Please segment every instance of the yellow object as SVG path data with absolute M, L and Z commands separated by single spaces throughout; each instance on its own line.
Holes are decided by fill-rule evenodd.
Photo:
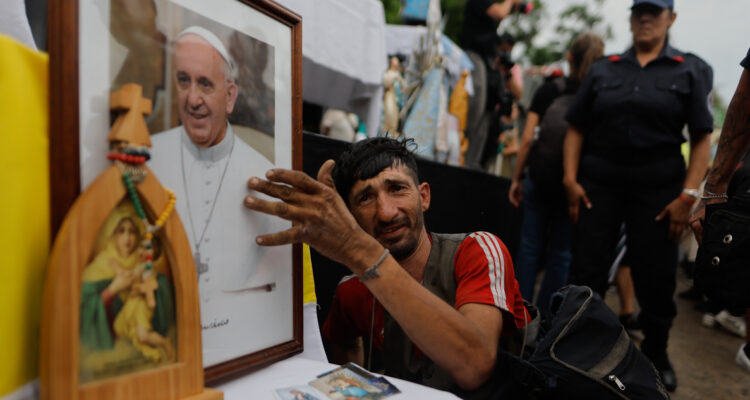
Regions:
M 457 117 L 459 122 L 459 131 L 464 132 L 466 127 L 467 119 L 469 95 L 465 87 L 468 72 L 465 70 L 461 72 L 461 77 L 450 97 L 449 108 L 449 112 Z
M 314 279 L 313 274 L 311 257 L 309 245 L 303 243 L 303 302 L 304 304 L 317 302 L 315 291 Z
M 0 342 L 3 346 L 0 362 L 0 396 L 7 395 L 37 377 L 39 330 L 43 281 L 50 243 L 49 238 L 48 107 L 48 55 L 31 49 L 5 35 L 0 34 L 0 85 L 2 92 L 0 99 L 0 136 L 4 139 L 0 150 L 0 180 L 3 184 L 3 194 L 0 198 L 0 250 L 5 258 L 0 270 L 0 292 L 5 300 L 0 303 Z

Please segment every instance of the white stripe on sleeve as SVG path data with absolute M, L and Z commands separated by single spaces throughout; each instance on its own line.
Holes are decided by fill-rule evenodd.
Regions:
M 481 232 L 480 234 L 484 236 L 491 245 L 490 248 L 496 251 L 496 262 L 500 267 L 495 269 L 496 277 L 500 278 L 495 280 L 496 290 L 501 302 L 498 306 L 507 311 L 511 311 L 507 302 L 507 297 L 505 289 L 505 261 L 501 246 L 496 236 L 487 232 Z
M 490 287 L 495 305 L 499 307 L 506 307 L 500 300 L 500 295 L 497 290 L 496 283 L 496 275 L 497 263 L 496 256 L 494 256 L 489 244 L 486 241 L 485 237 L 481 235 L 481 232 L 475 232 L 469 235 L 477 242 L 482 249 L 485 255 L 489 271 Z

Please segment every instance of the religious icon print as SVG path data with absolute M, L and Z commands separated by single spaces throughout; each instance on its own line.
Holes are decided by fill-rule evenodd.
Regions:
M 80 382 L 84 383 L 170 364 L 176 362 L 176 344 L 177 337 L 175 319 L 174 292 L 169 265 L 157 235 L 150 241 L 145 240 L 146 230 L 132 203 L 126 198 L 112 211 L 100 230 L 89 261 L 83 271 L 82 279 L 80 323 Z

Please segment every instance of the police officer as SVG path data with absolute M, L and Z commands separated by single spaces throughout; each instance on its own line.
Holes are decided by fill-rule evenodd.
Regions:
M 697 56 L 677 50 L 669 45 L 668 32 L 676 17 L 672 0 L 635 0 L 631 9 L 630 23 L 634 45 L 624 53 L 601 59 L 592 66 L 566 116 L 570 125 L 564 144 L 564 184 L 568 197 L 569 213 L 576 226 L 569 283 L 588 285 L 603 296 L 608 284 L 607 274 L 621 222 L 625 222 L 635 290 L 641 309 L 639 320 L 645 333 L 641 349 L 655 365 L 667 389 L 674 392 L 677 380 L 666 351 L 669 332 L 677 310 L 673 299 L 678 252 L 676 240 L 687 225 L 690 208 L 699 196 L 697 189 L 706 171 L 710 155 L 710 133 L 713 129 L 713 118 L 710 106 L 713 75 L 711 67 Z M 687 171 L 680 150 L 686 123 L 692 150 Z

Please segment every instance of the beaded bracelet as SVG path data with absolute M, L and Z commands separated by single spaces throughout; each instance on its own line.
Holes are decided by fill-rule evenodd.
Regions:
M 719 199 L 728 199 L 728 196 L 725 194 L 716 194 L 709 192 L 706 191 L 701 197 L 702 200 Z
M 380 257 L 371 267 L 367 268 L 360 278 L 359 277 L 360 283 L 376 277 L 379 277 L 380 275 L 378 271 L 378 268 L 385 259 L 389 253 L 389 250 L 386 248 Z

